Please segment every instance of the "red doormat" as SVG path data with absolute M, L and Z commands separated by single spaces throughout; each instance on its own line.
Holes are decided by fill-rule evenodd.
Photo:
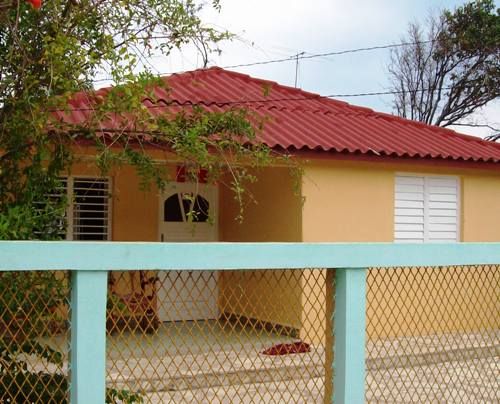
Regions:
M 282 343 L 271 346 L 273 347 L 268 348 L 261 352 L 261 354 L 274 356 L 301 353 L 305 353 L 310 352 L 310 345 L 301 341 L 291 343 Z

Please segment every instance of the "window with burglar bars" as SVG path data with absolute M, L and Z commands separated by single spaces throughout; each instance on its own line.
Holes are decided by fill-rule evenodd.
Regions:
M 110 192 L 110 180 L 106 178 L 78 177 L 61 178 L 60 187 L 50 197 L 57 197 L 65 194 L 69 202 L 66 213 L 67 227 L 65 230 L 61 225 L 61 237 L 70 240 L 93 241 L 103 241 L 111 239 L 110 224 L 111 215 Z

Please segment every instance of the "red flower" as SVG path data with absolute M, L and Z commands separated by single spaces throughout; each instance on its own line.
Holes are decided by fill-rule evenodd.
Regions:
M 33 6 L 33 8 L 37 9 L 41 9 L 40 8 L 42 4 L 42 0 L 25 0 Z

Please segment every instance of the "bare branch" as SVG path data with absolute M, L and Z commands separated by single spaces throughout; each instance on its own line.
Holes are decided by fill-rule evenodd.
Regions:
M 392 50 L 388 70 L 392 83 L 392 90 L 400 92 L 394 96 L 393 104 L 394 110 L 400 116 L 440 126 L 448 126 L 461 121 L 479 108 L 500 96 L 500 38 L 497 27 L 500 22 L 500 14 L 491 1 L 469 3 L 452 13 L 446 11 L 440 15 L 429 18 L 425 27 L 415 23 L 409 25 L 406 37 L 402 38 L 401 43 L 414 43 Z

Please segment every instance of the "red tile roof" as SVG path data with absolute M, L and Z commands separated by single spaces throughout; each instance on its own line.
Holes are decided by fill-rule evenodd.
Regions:
M 180 106 L 200 104 L 209 110 L 218 111 L 234 107 L 243 107 L 268 118 L 260 137 L 269 147 L 293 150 L 318 150 L 328 152 L 382 156 L 439 159 L 496 163 L 500 162 L 500 146 L 472 136 L 460 134 L 451 130 L 404 119 L 307 92 L 243 74 L 214 67 L 165 77 L 169 89 L 155 88 L 155 105 L 150 99 L 143 100 L 146 106 L 155 108 L 156 113 L 163 104 L 167 110 Z M 73 110 L 69 116 L 65 114 L 65 121 L 80 122 L 85 119 L 85 108 L 89 108 L 87 97 L 76 97 L 72 104 Z M 98 91 L 106 93 L 105 89 Z

